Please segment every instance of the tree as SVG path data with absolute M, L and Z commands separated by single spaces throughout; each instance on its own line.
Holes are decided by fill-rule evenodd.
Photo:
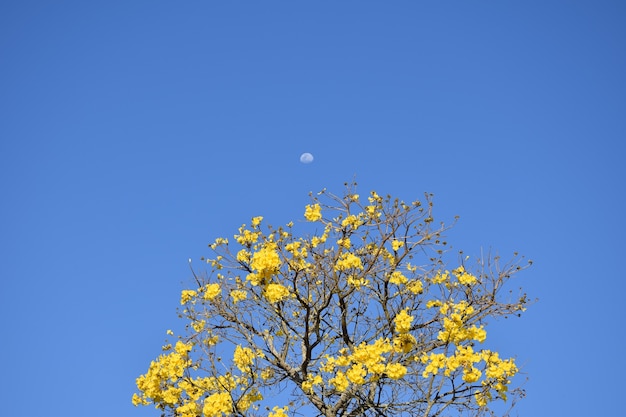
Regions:
M 450 248 L 443 238 L 449 226 L 434 223 L 432 194 L 409 204 L 371 192 L 365 203 L 355 192 L 356 184 L 347 185 L 343 197 L 322 190 L 306 207 L 304 215 L 311 233 L 298 238 L 292 221 L 282 228 L 262 227 L 262 217 L 253 217 L 250 226 L 242 225 L 232 241 L 218 237 L 210 247 L 215 255 L 205 260 L 211 268 L 206 276 L 195 275 L 194 288 L 182 291 L 180 316 L 188 321 L 186 335 L 163 347 L 164 351 L 137 380 L 138 393 L 132 397 L 135 405 L 152 403 L 165 414 L 182 417 L 315 415 L 322 416 L 408 416 L 481 415 L 489 412 L 493 401 L 519 398 L 522 390 L 507 390 L 518 369 L 513 358 L 501 358 L 497 352 L 482 348 L 486 339 L 485 325 L 490 318 L 521 314 L 527 304 L 526 295 L 503 290 L 507 281 L 517 272 L 527 267 L 517 255 L 504 266 L 497 257 L 478 260 L 472 269 L 461 252 L 452 267 L 445 267 Z M 286 403 L 268 403 L 285 399 Z

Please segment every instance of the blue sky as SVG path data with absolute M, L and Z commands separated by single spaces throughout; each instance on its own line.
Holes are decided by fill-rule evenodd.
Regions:
M 256 214 L 276 226 L 301 217 L 310 192 L 326 187 L 340 194 L 343 183 L 355 177 L 363 194 L 373 189 L 410 200 L 432 191 L 439 221 L 462 217 L 449 236 L 454 246 L 474 256 L 489 248 L 506 258 L 517 250 L 535 263 L 514 281 L 540 300 L 521 318 L 488 326 L 488 342 L 523 365 L 528 396 L 516 408 L 520 416 L 620 416 L 625 360 L 618 343 L 624 336 L 625 165 L 623 159 L 626 136 L 626 4 L 620 1 L 326 1 L 48 2 L 24 0 L 0 4 L 0 318 L 4 377 L 0 381 L 3 416 L 159 416 L 153 408 L 133 408 L 134 380 L 160 352 L 166 329 L 180 327 L 176 314 L 180 291 L 191 279 L 186 259 L 198 261 L 216 236 L 229 236 Z M 316 160 L 307 166 L 298 162 L 301 152 L 311 152 Z

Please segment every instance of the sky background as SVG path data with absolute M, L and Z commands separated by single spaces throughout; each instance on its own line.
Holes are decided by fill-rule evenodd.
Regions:
M 623 416 L 625 286 L 624 282 L 626 94 L 626 4 L 622 1 L 195 1 L 22 1 L 0 3 L 0 310 L 2 373 L 0 395 L 3 417 L 159 416 L 152 407 L 132 407 L 135 380 L 159 353 L 168 329 L 182 326 L 176 315 L 181 290 L 191 283 L 188 257 L 198 265 L 216 236 L 230 236 L 257 214 L 276 226 L 301 218 L 310 191 L 343 192 L 343 183 L 356 178 L 362 195 L 372 190 L 410 200 L 434 192 L 436 220 L 450 222 L 456 214 L 461 220 L 448 235 L 453 246 L 474 257 L 489 249 L 506 259 L 516 250 L 535 262 L 511 283 L 539 299 L 522 318 L 499 321 L 488 327 L 487 345 L 517 359 L 528 377 L 527 396 L 516 409 L 520 416 Z M 307 165 L 298 162 L 302 152 L 312 152 L 316 161 Z

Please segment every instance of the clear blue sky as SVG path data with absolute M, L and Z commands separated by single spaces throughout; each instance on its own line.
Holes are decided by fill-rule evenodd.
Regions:
M 449 241 L 472 256 L 490 248 L 506 258 L 516 250 L 536 262 L 513 283 L 541 300 L 520 319 L 496 322 L 489 330 L 487 343 L 516 358 L 530 378 L 525 386 L 529 395 L 517 408 L 520 416 L 623 416 L 623 381 L 626 361 L 619 341 L 625 336 L 624 285 L 626 90 L 626 4 L 622 1 L 184 1 L 4 1 L 0 6 L 0 303 L 2 376 L 0 386 L 3 417 L 159 416 L 153 408 L 133 408 L 134 380 L 160 352 L 166 329 L 181 327 L 176 315 L 180 291 L 190 280 L 187 258 L 199 259 L 216 236 L 229 236 L 256 214 L 276 226 L 301 217 L 310 192 L 326 187 L 340 194 L 343 183 L 356 177 L 364 194 L 374 189 L 410 200 L 432 191 L 439 221 L 462 216 Z M 307 150 L 316 156 L 312 165 L 300 164 L 299 155 Z

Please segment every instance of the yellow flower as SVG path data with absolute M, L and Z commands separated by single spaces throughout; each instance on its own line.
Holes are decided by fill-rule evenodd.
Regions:
M 409 281 L 408 280 L 400 271 L 394 271 L 394 272 L 390 274 L 390 277 L 389 282 L 393 284 L 400 285 L 405 284 Z
M 249 263 L 251 258 L 251 256 L 250 252 L 245 249 L 243 249 L 237 252 L 236 258 L 238 262 L 247 263 Z
M 486 394 L 480 391 L 476 391 L 474 395 L 475 400 L 478 406 L 483 407 L 487 405 L 489 399 L 490 400 L 492 396 L 488 393 Z
M 318 203 L 313 205 L 307 205 L 305 209 L 305 213 L 304 216 L 306 220 L 313 222 L 320 220 L 322 218 L 321 211 L 321 207 Z
M 406 375 L 407 371 L 406 367 L 401 364 L 397 363 L 391 363 L 393 364 L 388 364 L 386 367 L 385 372 L 389 378 L 396 379 L 400 379 L 404 377 Z
M 395 329 L 397 333 L 406 333 L 410 331 L 411 325 L 414 318 L 406 312 L 406 308 L 397 314 L 394 320 L 395 324 Z
M 436 375 L 439 369 L 442 369 L 446 367 L 446 358 L 445 354 L 441 353 L 432 353 L 429 355 L 424 355 L 420 358 L 421 362 L 427 364 L 422 374 L 422 378 L 428 378 L 429 374 Z
M 273 377 L 274 375 L 274 371 L 273 369 L 268 367 L 269 368 L 265 368 L 261 373 L 261 377 L 263 380 L 267 380 Z
M 392 242 L 392 247 L 394 251 L 396 251 L 400 248 L 404 246 L 404 242 L 400 241 L 394 239 Z
M 393 341 L 394 350 L 397 352 L 407 353 L 411 351 L 415 345 L 416 341 L 415 337 L 408 333 L 403 333 L 395 337 Z
M 355 255 L 351 253 L 343 253 L 335 265 L 335 269 L 339 271 L 343 271 L 347 270 L 351 268 L 359 269 L 363 270 L 363 266 L 360 258 Z
M 329 383 L 334 386 L 334 387 L 338 392 L 342 392 L 346 390 L 349 385 L 349 382 L 345 375 L 342 371 L 338 371 L 335 377 L 329 380 Z
M 465 367 L 464 370 L 463 377 L 462 377 L 465 382 L 472 383 L 478 381 L 481 376 L 481 371 L 478 369 L 474 367 Z
M 268 284 L 265 290 L 264 294 L 267 300 L 271 303 L 276 303 L 283 300 L 288 297 L 289 297 L 290 293 L 288 289 L 280 284 Z
M 182 306 L 183 305 L 192 300 L 193 298 L 197 296 L 197 292 L 193 290 L 183 290 L 181 293 L 181 298 L 180 302 Z
M 345 227 L 350 226 L 351 228 L 356 230 L 360 225 L 361 224 L 360 220 L 357 216 L 353 215 L 349 215 L 342 221 L 341 226 L 345 228 Z
M 439 307 L 443 305 L 443 303 L 439 300 L 430 300 L 426 303 L 426 307 L 429 308 Z
M 270 242 L 266 242 L 261 249 L 253 254 L 250 264 L 250 267 L 259 275 L 261 279 L 268 278 L 277 273 L 281 263 L 280 257 L 276 251 L 276 243 Z
M 203 409 L 203 415 L 206 417 L 222 417 L 223 414 L 230 415 L 233 410 L 233 406 L 231 397 L 229 393 L 223 392 L 219 392 L 211 395 L 205 399 Z
M 449 279 L 449 275 L 447 271 L 443 273 L 438 273 L 434 276 L 436 277 L 431 278 L 431 282 L 434 284 L 439 284 L 447 282 Z
M 221 292 L 220 284 L 216 283 L 212 283 L 214 284 L 207 284 L 205 287 L 204 299 L 207 300 L 211 300 L 218 296 Z
M 347 279 L 347 283 L 353 286 L 358 289 L 359 289 L 363 286 L 368 286 L 370 281 L 362 277 L 360 277 L 356 275 L 350 275 Z
M 318 375 L 317 374 L 314 378 L 310 373 L 307 377 L 307 379 L 302 384 L 302 389 L 309 394 L 314 386 L 323 384 L 322 376 Z
M 234 290 L 230 292 L 230 295 L 233 300 L 234 303 L 244 300 L 247 298 L 247 292 L 243 290 Z
M 260 235 L 260 232 L 252 232 L 246 229 L 245 230 L 243 225 L 239 230 L 239 235 L 234 236 L 238 243 L 245 246 L 255 243 Z
M 419 280 L 411 280 L 407 285 L 407 289 L 413 293 L 414 294 L 421 294 L 423 291 L 423 283 Z
M 192 328 L 197 332 L 201 332 L 204 328 L 206 324 L 205 320 L 201 320 L 199 321 L 193 321 L 192 324 Z
M 273 406 L 273 411 L 268 414 L 268 417 L 287 417 L 289 416 L 285 413 L 288 411 L 288 407 L 287 406 L 280 408 L 276 406 L 274 408 Z
M 339 239 L 337 242 L 338 245 L 343 247 L 347 249 L 350 249 L 351 245 L 351 242 L 349 237 L 344 237 L 346 238 Z
M 463 266 L 460 266 L 460 267 L 454 270 L 453 269 L 453 273 L 457 278 L 457 279 L 461 284 L 466 285 L 473 285 L 477 283 L 478 282 L 477 278 L 473 275 L 466 272 Z
M 233 362 L 241 372 L 249 372 L 251 366 L 255 357 L 254 353 L 250 348 L 244 347 L 243 348 L 239 345 L 237 345 L 234 352 L 233 358 Z
M 253 228 L 257 228 L 263 219 L 263 217 L 261 216 L 257 216 L 252 218 L 251 224 Z
M 349 381 L 355 384 L 359 384 L 360 385 L 365 383 L 365 376 L 367 375 L 367 371 L 363 367 L 361 364 L 353 364 L 350 368 L 346 373 L 346 375 Z

